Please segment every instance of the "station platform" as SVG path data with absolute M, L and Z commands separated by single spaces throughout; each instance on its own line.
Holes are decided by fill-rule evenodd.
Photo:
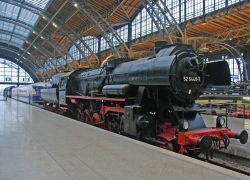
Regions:
M 97 180 L 101 179 L 112 180 L 145 180 L 149 179 L 170 180 L 187 180 L 238 179 L 249 179 L 249 177 L 217 166 L 181 155 L 125 137 L 73 120 L 69 118 L 46 111 L 40 108 L 25 104 L 14 100 L 9 99 L 6 101 L 0 101 L 0 180 L 37 180 L 35 179 L 54 180 L 74 179 L 79 180 Z
M 240 140 L 232 139 L 230 140 L 230 144 L 227 150 L 222 150 L 226 153 L 227 153 L 245 158 L 250 159 L 250 134 L 248 131 L 248 141 L 246 144 L 242 144 L 238 141 Z M 245 125 L 246 123 L 243 121 L 249 121 L 250 123 L 250 119 L 245 119 L 245 120 L 241 118 L 228 117 L 228 127 L 234 131 L 239 133 L 240 132 L 244 129 L 246 128 Z M 218 116 L 212 115 L 202 115 L 203 119 L 204 117 L 205 122 L 208 127 L 215 127 L 216 125 L 216 117 Z

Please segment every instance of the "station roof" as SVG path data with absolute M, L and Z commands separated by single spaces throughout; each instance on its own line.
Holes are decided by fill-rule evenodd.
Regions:
M 6 0 L 0 1 L 0 38 L 2 42 L 6 42 L 7 44 L 11 44 L 18 47 L 22 47 L 22 46 L 29 35 L 32 31 L 35 25 L 38 21 L 39 20 L 39 16 L 38 14 L 34 14 L 33 12 L 14 3 L 13 4 L 11 0 L 5 1 Z M 39 1 L 35 0 L 24 0 L 23 4 L 26 4 L 27 6 L 31 5 L 37 8 L 38 9 L 45 10 L 45 9 L 49 3 L 50 0 L 43 0 Z
M 83 1 L 77 0 L 72 1 L 70 0 L 0 0 L 0 56 L 9 56 L 17 62 L 20 63 L 28 69 L 35 75 L 37 75 L 37 69 L 41 68 L 48 59 L 52 58 L 65 56 L 73 43 L 84 36 L 89 36 L 100 37 L 103 33 L 98 25 L 101 19 L 103 20 L 108 19 L 108 24 L 115 29 L 124 25 L 132 21 L 137 14 L 143 9 L 142 0 L 87 0 Z M 219 41 L 222 43 L 228 42 L 243 45 L 250 44 L 250 36 L 249 32 L 250 24 L 250 3 L 246 2 L 242 2 L 228 8 L 224 8 L 187 21 L 180 24 L 180 26 L 185 32 L 185 41 L 200 49 L 206 43 L 210 50 L 214 52 L 221 51 L 221 47 L 213 43 Z M 144 57 L 153 51 L 155 41 L 161 40 L 161 35 L 158 33 L 154 33 L 130 42 L 130 52 L 137 58 Z M 100 60 L 103 61 L 112 50 L 107 50 L 105 56 L 99 55 Z M 88 67 L 87 61 L 80 65 Z M 87 13 L 92 13 L 91 16 L 96 18 L 92 19 Z M 78 64 L 76 63 L 71 65 L 77 68 Z M 102 30 L 107 31 L 109 27 L 108 26 Z M 90 60 L 96 61 L 95 56 Z M 89 7 L 93 7 L 92 11 Z
M 6 57 L 6 55 L 10 54 L 12 60 L 20 55 L 23 49 L 25 43 L 39 21 L 42 14 L 36 13 L 34 12 L 40 12 L 45 11 L 50 4 L 52 0 L 1 0 L 0 3 L 0 41 L 1 57 Z M 34 67 L 31 67 L 31 65 L 28 61 L 24 66 L 26 66 L 25 69 L 30 69 L 27 71 L 34 71 Z M 18 59 L 13 60 L 18 62 Z M 32 77 L 36 80 L 37 78 Z M 9 51 L 7 52 L 4 51 Z

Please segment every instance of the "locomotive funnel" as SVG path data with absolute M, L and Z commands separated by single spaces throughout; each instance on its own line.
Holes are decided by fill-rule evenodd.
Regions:
M 246 130 L 243 130 L 241 133 L 236 135 L 236 138 L 239 139 L 241 144 L 245 144 L 248 140 L 248 134 Z

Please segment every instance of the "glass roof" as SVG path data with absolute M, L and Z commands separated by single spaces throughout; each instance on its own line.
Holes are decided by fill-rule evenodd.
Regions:
M 34 13 L 27 9 L 35 8 L 33 9 L 45 10 L 48 6 L 51 0 L 23 0 L 25 4 L 30 7 L 26 9 L 25 7 L 19 7 L 20 1 L 18 0 L 11 1 L 9 4 L 7 0 L 0 0 L 0 18 L 1 16 L 0 25 L 0 42 L 2 41 L 5 43 L 15 44 L 16 46 L 21 48 L 28 37 L 30 33 L 39 19 L 39 15 Z

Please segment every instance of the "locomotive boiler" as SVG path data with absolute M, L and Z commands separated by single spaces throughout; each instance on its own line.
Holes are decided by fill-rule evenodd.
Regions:
M 239 138 L 241 143 L 247 143 L 248 135 L 245 130 L 238 134 L 225 127 L 224 128 L 223 118 L 219 116 L 217 127 L 210 128 L 206 126 L 200 114 L 200 110 L 196 106 L 194 102 L 204 90 L 206 85 L 213 82 L 225 84 L 230 83 L 230 71 L 227 63 L 223 61 L 216 63 L 205 64 L 202 58 L 197 55 L 191 46 L 180 44 L 173 44 L 166 46 L 160 50 L 152 57 L 132 61 L 127 59 L 117 59 L 109 62 L 103 67 L 91 70 L 78 70 L 67 75 L 62 75 L 58 88 L 62 95 L 57 98 L 64 98 L 62 102 L 64 110 L 66 103 L 67 111 L 74 115 L 78 120 L 111 130 L 115 132 L 131 136 L 156 145 L 182 153 L 187 152 L 191 154 L 198 154 L 201 152 L 209 153 L 213 148 L 225 148 L 228 146 L 229 138 Z M 221 72 L 219 77 L 215 78 L 214 74 Z M 60 99 L 58 105 L 60 109 Z

